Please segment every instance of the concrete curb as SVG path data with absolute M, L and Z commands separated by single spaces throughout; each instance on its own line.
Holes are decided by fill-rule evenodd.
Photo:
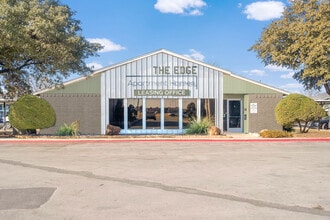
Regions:
M 112 143 L 135 142 L 330 142 L 330 138 L 199 138 L 201 137 L 195 138 L 136 138 L 128 138 L 122 137 L 124 138 L 87 138 L 67 139 L 37 138 L 29 138 L 25 139 L 13 138 L 0 139 L 0 143 L 23 143 L 21 144 L 27 143 L 31 144 L 32 143 L 92 143 Z

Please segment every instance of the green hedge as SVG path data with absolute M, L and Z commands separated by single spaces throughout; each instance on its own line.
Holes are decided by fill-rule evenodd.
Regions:
M 50 104 L 45 100 L 32 95 L 25 95 L 18 99 L 15 103 L 11 105 L 9 113 L 9 120 L 13 127 L 19 130 L 28 130 L 48 128 L 54 126 L 56 121 L 56 115 L 54 110 Z
M 290 94 L 279 102 L 275 108 L 275 113 L 276 121 L 281 125 L 285 127 L 291 127 L 295 123 L 299 125 L 300 131 L 301 133 L 305 133 L 309 131 L 310 125 L 312 125 L 314 121 L 317 121 L 326 115 L 324 109 L 316 102 L 312 99 L 303 95 L 299 94 Z

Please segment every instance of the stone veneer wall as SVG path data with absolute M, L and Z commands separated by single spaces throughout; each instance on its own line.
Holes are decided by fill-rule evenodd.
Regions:
M 253 133 L 258 132 L 263 129 L 276 130 L 282 130 L 282 126 L 281 126 L 276 122 L 275 115 L 275 108 L 278 102 L 283 98 L 282 94 L 252 94 L 250 95 L 249 96 L 249 103 L 257 103 L 257 113 L 250 113 L 250 106 L 246 106 L 249 110 L 249 132 Z
M 78 119 L 80 123 L 80 130 L 79 130 L 81 134 L 101 134 L 101 113 L 100 94 L 42 94 L 39 96 L 47 100 L 51 104 L 54 109 L 56 113 L 56 122 L 55 126 L 50 128 L 41 130 L 41 134 L 55 134 L 58 128 L 64 124 L 64 123 L 69 124 Z

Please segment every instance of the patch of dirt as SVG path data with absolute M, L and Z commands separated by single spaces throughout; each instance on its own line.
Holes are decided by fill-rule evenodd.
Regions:
M 322 130 L 312 129 L 307 133 L 293 133 L 293 137 L 300 137 L 298 138 L 305 137 L 309 138 L 326 137 L 330 137 L 330 130 Z

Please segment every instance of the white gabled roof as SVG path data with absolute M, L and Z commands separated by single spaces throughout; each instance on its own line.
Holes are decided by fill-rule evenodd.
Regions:
M 165 53 L 169 55 L 177 57 L 197 64 L 202 65 L 211 69 L 213 69 L 224 73 L 229 75 L 231 74 L 229 71 L 216 67 L 194 59 L 187 57 L 183 55 L 180 55 L 164 49 L 161 49 L 156 51 L 148 53 L 144 55 L 122 62 L 94 71 L 94 72 L 92 75 L 100 73 L 117 67 L 123 65 L 145 58 L 151 56 L 161 53 Z
M 172 52 L 165 49 L 162 49 L 142 55 L 116 64 L 96 70 L 91 74 L 87 76 L 83 76 L 66 82 L 63 84 L 64 86 L 72 84 L 93 76 L 97 75 L 112 69 L 141 59 L 161 53 L 165 53 L 169 55 L 174 56 L 181 59 L 186 60 L 189 62 L 195 63 L 217 71 L 222 72 L 222 73 L 241 80 L 246 81 L 253 84 L 267 88 L 283 94 L 287 95 L 290 93 L 289 92 L 264 84 L 255 81 L 236 75 L 229 71 L 219 68 L 191 58 L 181 55 Z M 55 87 L 50 88 L 42 90 L 34 93 L 35 95 L 43 93 L 55 89 Z

